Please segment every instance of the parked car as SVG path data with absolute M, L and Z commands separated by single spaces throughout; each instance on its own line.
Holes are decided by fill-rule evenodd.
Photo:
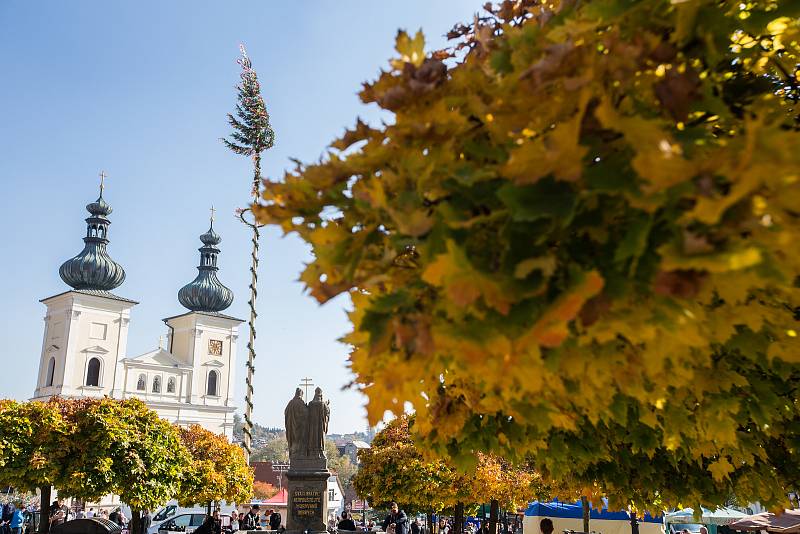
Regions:
M 204 518 L 207 510 L 205 506 L 182 507 L 177 504 L 177 501 L 172 501 L 151 516 L 151 525 L 148 530 L 148 534 L 158 534 L 161 530 L 161 525 L 168 520 L 175 518 L 179 515 L 192 514 L 201 514 Z M 235 505 L 228 505 L 224 502 L 220 507 L 221 514 L 226 515 L 236 511 Z M 195 529 L 193 527 L 190 531 Z
M 206 517 L 206 513 L 192 513 L 190 514 L 181 514 L 177 515 L 172 518 L 162 522 L 158 528 L 158 534 L 189 534 L 202 525 Z

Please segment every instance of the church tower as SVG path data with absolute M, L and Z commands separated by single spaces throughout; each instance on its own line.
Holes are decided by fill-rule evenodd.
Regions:
M 125 281 L 125 270 L 110 257 L 107 251 L 109 219 L 112 209 L 103 197 L 103 180 L 105 175 L 101 174 L 100 194 L 97 200 L 85 206 L 90 216 L 86 219 L 87 229 L 83 251 L 60 266 L 59 274 L 71 290 L 41 300 L 47 307 L 44 336 L 37 383 L 33 398 L 41 399 L 56 395 L 101 397 L 106 395 L 118 398 L 122 396 L 123 371 L 120 363 L 126 351 L 130 310 L 137 302 L 110 293 Z
M 186 393 L 186 402 L 203 408 L 204 413 L 196 413 L 196 422 L 208 427 L 213 425 L 211 418 L 220 421 L 221 429 L 230 437 L 233 426 L 233 414 L 235 410 L 234 389 L 234 374 L 238 328 L 243 320 L 221 313 L 233 303 L 233 292 L 220 282 L 217 276 L 221 237 L 214 231 L 212 215 L 210 229 L 201 235 L 200 260 L 197 277 L 178 291 L 178 300 L 189 312 L 164 319 L 169 329 L 168 350 L 176 361 L 193 369 Z M 183 421 L 187 421 L 188 413 L 185 409 Z

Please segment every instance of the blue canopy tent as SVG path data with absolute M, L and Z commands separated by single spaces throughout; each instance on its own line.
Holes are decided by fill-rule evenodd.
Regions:
M 547 502 L 537 502 L 531 503 L 526 510 L 523 529 L 525 534 L 540 534 L 539 523 L 545 516 L 553 521 L 555 534 L 560 534 L 566 530 L 583 531 L 583 509 L 581 503 L 566 503 L 557 501 Z M 590 508 L 590 530 L 603 534 L 631 534 L 630 515 L 626 511 L 612 512 L 607 509 L 607 501 L 604 500 L 604 505 L 602 509 Z M 638 517 L 640 534 L 663 534 L 663 516 L 653 517 L 646 513 L 643 517 Z

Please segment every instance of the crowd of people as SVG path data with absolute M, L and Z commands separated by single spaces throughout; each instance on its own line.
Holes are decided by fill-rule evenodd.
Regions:
M 262 515 L 259 504 L 253 504 L 246 513 L 233 512 L 229 515 L 222 515 L 218 510 L 206 516 L 204 523 L 195 530 L 193 534 L 229 534 L 241 531 L 256 530 L 285 531 L 282 515 L 275 509 L 266 509 Z M 429 529 L 422 527 L 418 518 L 411 518 L 395 503 L 391 503 L 390 511 L 383 521 L 357 520 L 347 511 L 328 522 L 328 531 L 361 532 L 375 532 L 381 530 L 387 534 L 429 534 Z M 73 510 L 57 500 L 51 504 L 48 520 L 51 527 L 73 519 L 96 518 L 106 519 L 118 525 L 121 530 L 128 531 L 130 526 L 130 520 L 119 507 L 112 510 L 92 508 Z M 25 506 L 20 502 L 10 502 L 1 506 L 0 534 L 26 534 L 29 519 L 39 507 L 34 505 Z M 138 532 L 129 534 L 146 534 L 152 520 L 148 511 L 143 511 L 140 519 Z M 437 534 L 457 534 L 453 528 L 453 523 L 442 517 L 438 522 Z M 488 526 L 485 521 L 483 525 L 466 524 L 464 534 L 488 534 Z
M 338 531 L 373 532 L 381 530 L 389 534 L 425 534 L 424 530 L 418 518 L 410 519 L 404 511 L 400 509 L 397 503 L 393 502 L 389 513 L 382 522 L 377 522 L 370 520 L 356 521 L 351 514 L 346 511 L 334 520 L 330 521 L 328 525 L 328 531 Z

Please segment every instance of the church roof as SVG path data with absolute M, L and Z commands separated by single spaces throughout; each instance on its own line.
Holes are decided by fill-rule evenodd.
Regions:
M 242 322 L 244 322 L 244 319 L 237 318 L 233 316 L 228 315 L 217 312 L 190 311 L 189 311 L 175 316 L 168 317 L 163 319 L 164 322 L 174 319 L 178 318 L 183 317 L 192 313 L 213 317 L 218 317 L 224 319 L 232 320 Z
M 125 272 L 122 266 L 115 262 L 109 255 L 107 251 L 108 239 L 108 228 L 111 222 L 107 216 L 113 211 L 103 198 L 103 186 L 101 182 L 99 199 L 85 206 L 90 215 L 86 220 L 87 230 L 83 250 L 73 257 L 64 262 L 59 269 L 60 276 L 65 283 L 75 289 L 102 290 L 108 291 L 121 285 L 125 279 Z
M 128 357 L 123 360 L 127 365 L 143 364 L 156 365 L 177 368 L 191 368 L 192 366 L 184 363 L 176 359 L 173 355 L 163 348 L 158 348 L 158 349 L 133 357 Z
M 217 275 L 217 261 L 220 250 L 217 246 L 221 240 L 220 236 L 213 230 L 213 217 L 211 218 L 211 226 L 208 231 L 200 236 L 203 246 L 199 248 L 201 255 L 198 273 L 195 279 L 180 289 L 178 293 L 178 299 L 180 304 L 192 311 L 205 312 L 219 312 L 227 308 L 232 304 L 234 297 L 232 291 L 220 282 Z
M 139 304 L 139 302 L 115 294 L 105 290 L 85 289 L 73 289 L 39 300 L 42 302 L 70 293 L 75 293 L 93 296 L 96 296 L 133 304 Z

